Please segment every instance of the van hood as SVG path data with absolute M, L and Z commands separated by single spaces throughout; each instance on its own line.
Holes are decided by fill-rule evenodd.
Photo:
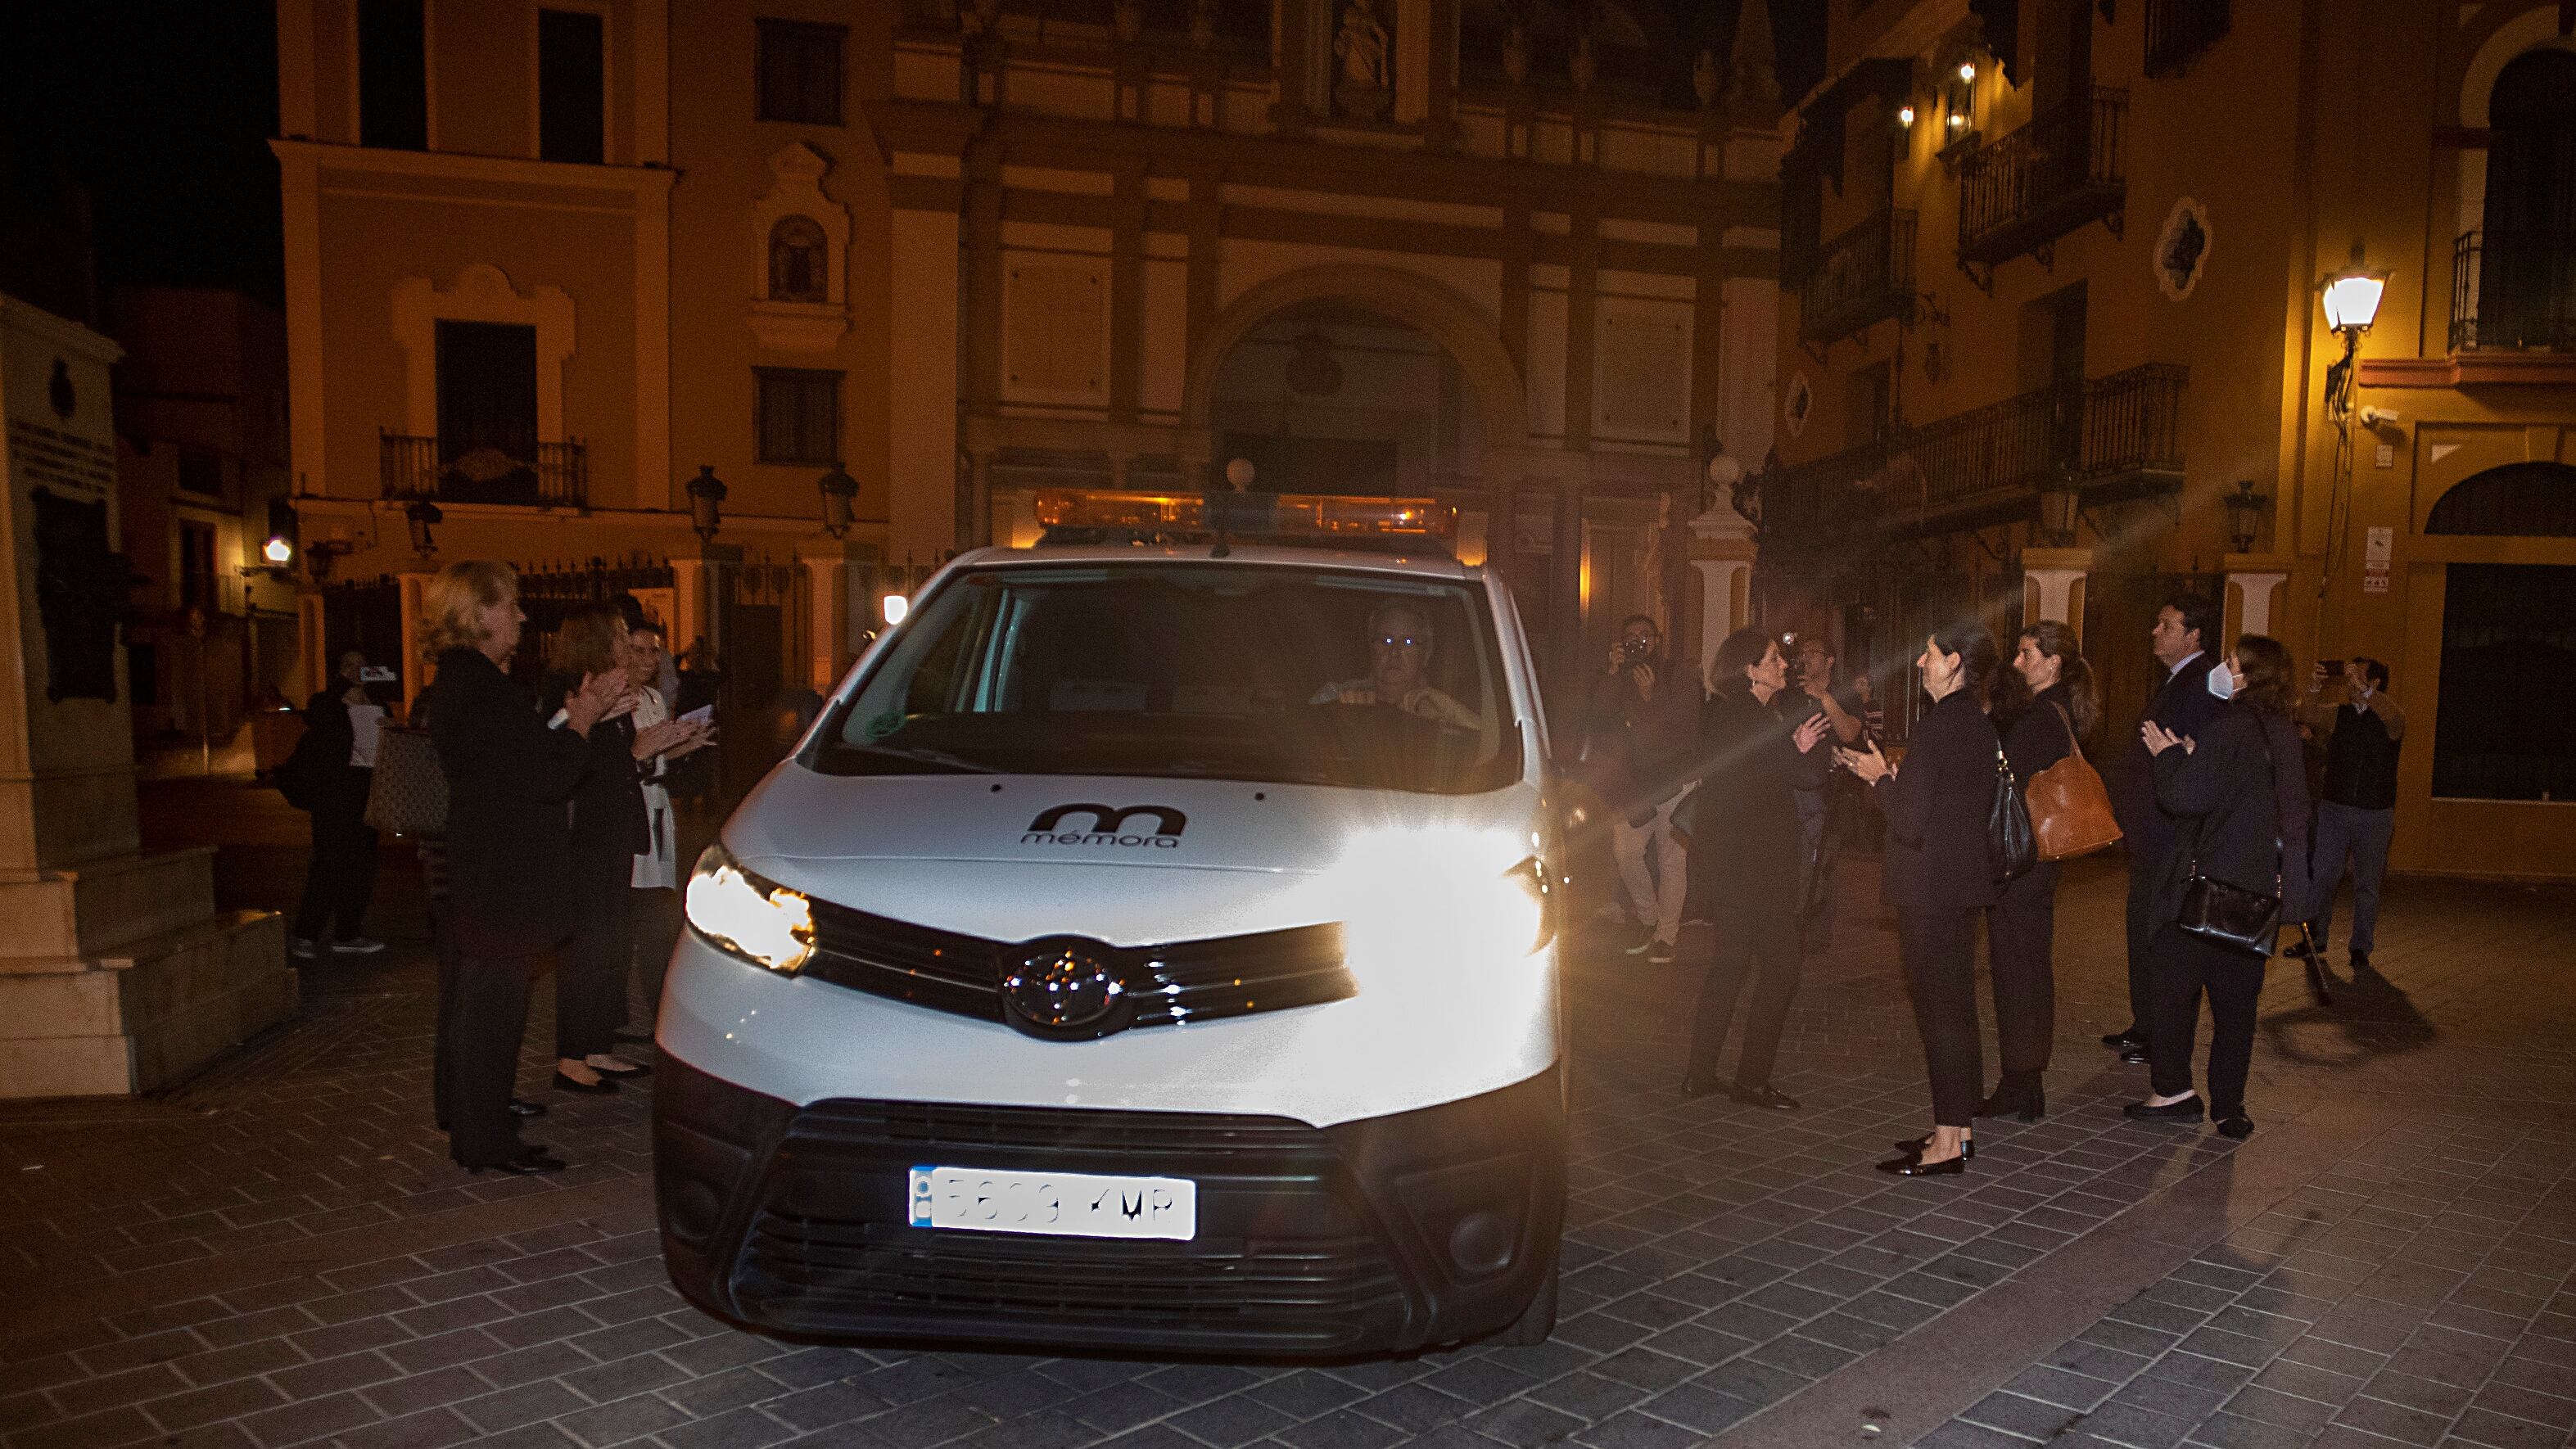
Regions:
M 727 822 L 723 843 L 747 869 L 809 894 L 873 913 L 1007 941 L 1068 930 L 1125 945 L 1279 928 L 1342 918 L 1341 900 L 1356 883 L 1400 892 L 1407 874 L 1498 875 L 1531 855 L 1540 797 L 1533 783 L 1470 796 L 1164 778 L 970 775 L 827 776 L 790 764 L 775 771 Z

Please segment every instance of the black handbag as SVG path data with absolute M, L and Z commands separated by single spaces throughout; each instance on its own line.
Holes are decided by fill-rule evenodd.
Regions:
M 1996 779 L 1988 824 L 1989 854 L 1997 882 L 2008 883 L 2029 873 L 2038 864 L 2039 854 L 2036 836 L 2023 790 L 1999 744 L 1996 756 Z
M 2273 893 L 2268 895 L 2200 874 L 2196 859 L 2197 837 L 2178 922 L 2183 931 L 2218 945 L 2234 948 L 2266 960 L 2272 955 L 2281 924 L 2284 847 L 2276 824 L 2276 871 Z M 2267 765 L 2267 789 L 2277 765 L 2272 756 L 2267 730 L 2262 733 Z

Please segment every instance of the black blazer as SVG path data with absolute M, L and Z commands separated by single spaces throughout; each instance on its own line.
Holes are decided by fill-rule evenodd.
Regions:
M 1830 764 L 1829 746 L 1822 742 L 1804 756 L 1796 750 L 1791 728 L 1777 711 L 1740 687 L 1725 689 L 1710 697 L 1702 711 L 1698 785 L 1690 807 L 1693 828 L 1691 862 L 1698 899 L 1712 905 L 1739 906 L 1769 904 L 1793 913 L 1799 902 L 1801 870 L 1796 845 L 1801 835 L 1793 791 L 1820 787 Z
M 623 884 L 629 858 L 650 846 L 650 824 L 640 784 L 644 774 L 632 757 L 635 732 L 631 716 L 600 721 L 588 735 L 589 766 L 572 801 L 569 831 L 569 845 L 578 861 L 596 867 L 601 861 L 613 858 Z M 577 689 L 579 681 L 551 677 L 538 707 L 541 717 L 550 719 L 561 706 L 570 686 Z
M 2110 782 L 2114 815 L 2123 832 L 2133 860 L 2162 862 L 2185 837 L 2174 817 L 2159 804 L 2153 760 L 2134 728 L 2124 745 L 2115 779 Z M 2140 721 L 2152 720 L 2170 732 L 2197 737 L 2219 714 L 2226 704 L 2208 693 L 2207 676 L 2221 658 L 2205 650 L 2172 674 L 2152 698 Z
M 1899 911 L 1976 909 L 1993 904 L 1999 894 L 1987 835 L 1997 776 L 1998 737 L 1971 691 L 1962 687 L 1934 705 L 1917 726 L 1898 773 L 1876 789 L 1886 817 L 1881 903 Z
M 442 651 L 428 724 L 449 788 L 448 848 L 453 925 L 460 950 L 479 957 L 520 956 L 542 951 L 564 940 L 571 929 L 566 806 L 588 771 L 592 748 L 579 734 L 546 726 L 529 691 L 510 680 L 487 658 L 470 648 Z
M 2183 823 L 2184 837 L 2159 881 L 2156 918 L 2160 923 L 2177 919 L 2187 881 L 2194 869 L 2216 880 L 2269 895 L 2278 871 L 2284 923 L 2306 919 L 2309 800 L 2300 743 L 2290 719 L 2229 702 L 2195 737 L 2195 749 L 2187 754 L 2177 745 L 2154 758 L 2154 781 L 2160 805 Z

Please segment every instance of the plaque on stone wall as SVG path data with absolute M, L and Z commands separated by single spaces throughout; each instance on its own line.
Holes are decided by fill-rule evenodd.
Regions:
M 48 699 L 91 698 L 113 703 L 116 698 L 115 650 L 129 582 L 127 560 L 108 547 L 108 506 L 105 499 L 83 500 L 63 497 L 40 485 L 33 493 L 37 603 L 48 656 Z

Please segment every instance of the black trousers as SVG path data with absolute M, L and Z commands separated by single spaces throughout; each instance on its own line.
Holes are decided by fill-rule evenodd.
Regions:
M 1715 908 L 1709 965 L 1698 998 L 1687 1070 L 1692 1077 L 1713 1077 L 1729 1031 L 1736 1003 L 1748 973 L 1755 981 L 1751 1007 L 1734 1081 L 1749 1090 L 1770 1084 L 1785 1020 L 1801 980 L 1801 924 L 1797 901 L 1785 899 L 1749 904 L 1724 903 Z
M 468 1169 L 499 1166 L 522 1151 L 517 1117 L 509 1110 L 528 1009 L 533 961 L 523 957 L 482 957 L 458 953 L 451 972 L 442 953 L 442 1014 L 437 1044 L 439 1112 L 450 1134 L 452 1157 Z
M 294 923 L 294 938 L 321 943 L 358 937 L 371 895 L 379 834 L 363 822 L 373 771 L 352 767 L 338 772 L 316 800 L 310 819 L 312 846 L 304 889 Z
M 1971 1127 L 1982 1095 L 1982 1044 L 1975 1002 L 1974 944 L 1977 909 L 1900 911 L 1900 948 L 1926 1058 L 1936 1126 Z
M 572 938 L 558 954 L 555 978 L 557 1057 L 577 1060 L 591 1055 L 608 1053 L 616 1046 L 614 1034 L 626 1013 L 626 985 L 632 947 L 631 856 L 597 858 L 577 852 L 572 863 L 575 924 Z
M 2132 1018 L 2130 1032 L 2151 1037 L 2155 1010 L 2154 971 L 2157 933 L 2169 923 L 2160 916 L 2155 897 L 2169 858 L 2164 852 L 2149 853 L 2134 847 L 2130 853 L 2126 919 L 2128 956 L 2128 981 Z
M 2002 1068 L 2006 1073 L 2043 1071 L 2049 1065 L 2053 1049 L 2054 1015 L 2053 940 L 2055 897 L 2061 865 L 2048 861 L 2005 887 L 2001 899 L 1987 913 L 1991 978 Z
M 640 1023 L 649 1031 L 657 1021 L 664 977 L 681 928 L 679 893 L 675 888 L 640 888 L 630 890 L 632 971 L 644 1005 Z
M 2172 1096 L 2193 1091 L 2193 1056 L 2201 996 L 2207 995 L 2212 1023 L 2206 1099 L 2213 1117 L 2242 1116 L 2259 997 L 2267 959 L 2212 943 L 2168 925 L 2158 933 L 2156 945 L 2156 1013 L 2151 1032 L 2151 1080 L 2157 1095 Z

